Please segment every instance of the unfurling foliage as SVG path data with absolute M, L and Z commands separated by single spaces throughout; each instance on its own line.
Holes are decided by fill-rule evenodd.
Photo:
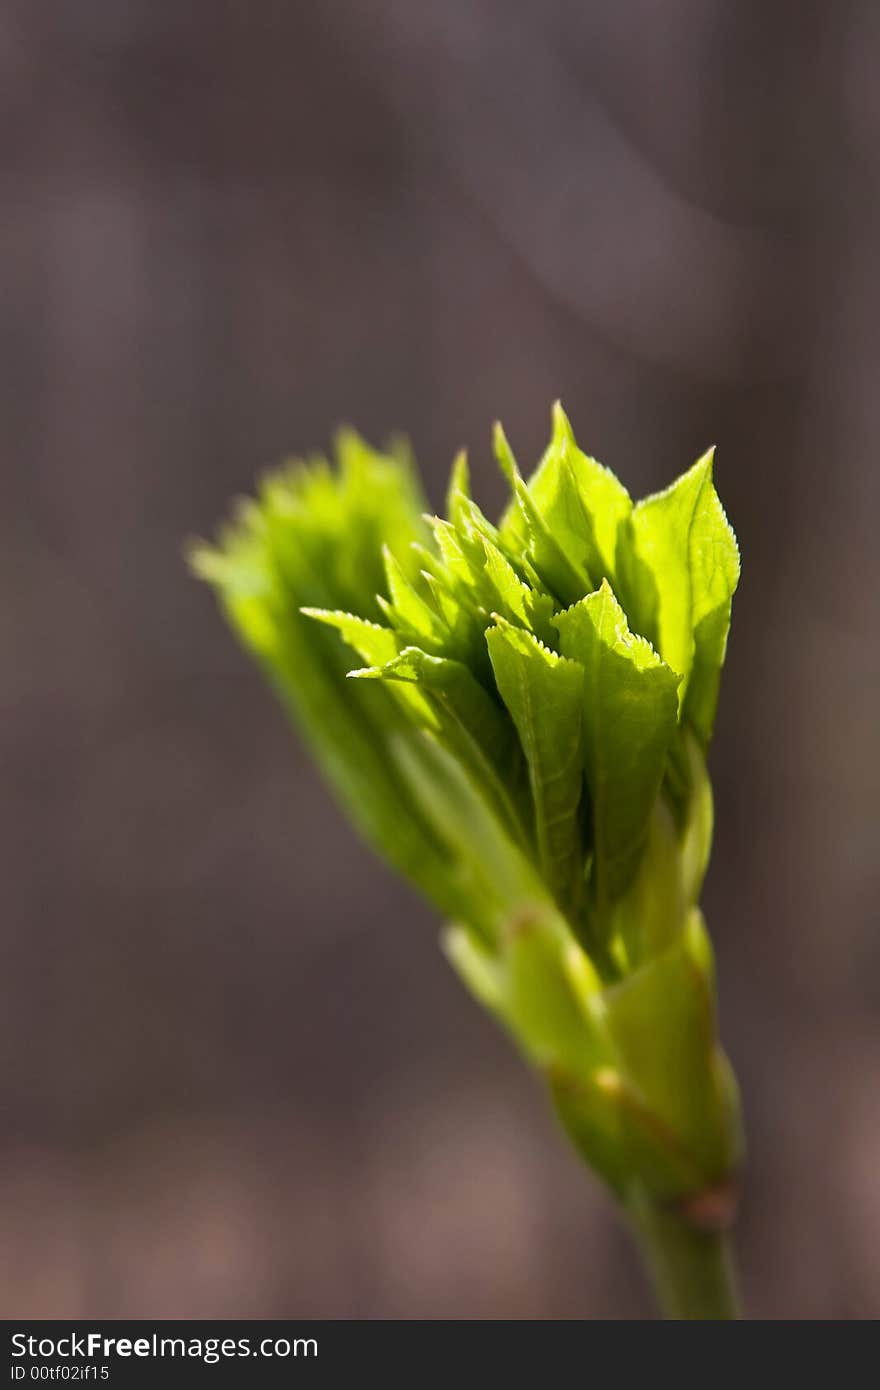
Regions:
M 713 804 L 705 765 L 739 566 L 737 545 L 713 485 L 710 452 L 664 491 L 635 504 L 613 474 L 580 450 L 561 406 L 554 408 L 552 442 L 526 482 L 499 426 L 494 449 L 511 487 L 511 502 L 496 526 L 475 505 L 464 455 L 454 464 L 444 518 L 426 518 L 414 471 L 403 447 L 380 455 L 350 432 L 338 436 L 336 467 L 319 458 L 270 475 L 212 547 L 196 547 L 194 567 L 214 585 L 233 626 L 292 712 L 351 819 L 374 847 L 424 893 L 450 922 L 444 938 L 449 958 L 475 996 L 500 1019 L 548 1081 L 559 1113 L 576 1146 L 621 1198 L 679 1201 L 724 1182 L 738 1162 L 740 1134 L 735 1083 L 717 1042 L 711 946 L 697 905 L 710 848 Z

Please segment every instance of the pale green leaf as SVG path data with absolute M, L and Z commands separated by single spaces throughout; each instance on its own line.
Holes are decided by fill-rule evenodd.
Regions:
M 579 809 L 583 787 L 582 744 L 583 673 L 579 666 L 553 653 L 530 634 L 497 617 L 495 627 L 488 630 L 486 638 L 498 689 L 516 727 L 529 769 L 539 861 L 545 877 L 561 905 L 570 908 L 577 903 L 583 868 L 580 835 Z
M 602 1035 L 601 1006 L 584 1008 L 567 962 L 568 955 L 579 951 L 564 920 L 551 905 L 526 901 L 503 924 L 502 936 L 493 951 L 465 924 L 453 924 L 443 936 L 447 956 L 473 994 L 497 1016 L 529 1058 L 554 1078 L 567 1077 L 579 1080 L 610 1059 L 609 1048 Z M 589 974 L 592 968 L 585 959 L 582 967 Z
M 337 630 L 345 643 L 364 661 L 371 665 L 382 665 L 395 657 L 401 649 L 400 639 L 391 629 L 349 613 L 308 607 L 301 609 L 303 615 Z
M 446 498 L 446 511 L 448 519 L 454 527 L 460 528 L 464 509 L 471 498 L 470 473 L 466 453 L 463 449 L 457 455 L 453 463 Z
M 363 837 L 445 912 L 461 916 L 468 901 L 458 896 L 458 885 L 450 880 L 445 862 L 428 823 L 389 753 L 389 739 L 398 737 L 403 720 L 389 691 L 380 688 L 353 690 L 345 684 L 346 656 L 340 640 L 295 610 L 274 613 L 255 599 L 221 592 L 221 599 L 230 622 L 258 659 L 268 679 L 295 720 L 342 805 Z
M 484 573 L 493 590 L 492 610 L 497 612 L 510 621 L 525 628 L 546 644 L 553 638 L 552 617 L 555 610 L 553 601 L 548 595 L 536 590 L 522 581 L 499 547 L 488 540 L 483 539 Z
M 529 488 L 549 519 L 548 505 L 544 500 L 545 491 L 554 489 L 552 459 L 567 467 L 559 470 L 572 478 L 579 498 L 580 510 L 566 499 L 564 514 L 569 507 L 572 520 L 579 524 L 582 516 L 585 530 L 585 565 L 598 582 L 605 576 L 613 581 L 615 575 L 617 542 L 620 526 L 632 512 L 632 502 L 626 489 L 611 471 L 578 448 L 570 423 L 560 403 L 556 401 L 553 411 L 553 439 L 544 461 L 529 482 Z M 563 485 L 563 493 L 568 491 L 567 485 Z
M 711 947 L 699 912 L 695 910 L 675 943 L 605 994 L 607 1028 L 618 1053 L 622 1074 L 663 1127 L 680 1158 L 693 1164 L 695 1186 L 726 1175 L 737 1159 L 738 1129 L 735 1102 L 717 1052 Z
M 548 903 L 548 892 L 538 872 L 476 780 L 458 759 L 428 734 L 414 734 L 410 737 L 391 740 L 392 756 L 418 806 L 433 831 L 437 848 L 447 855 L 449 877 L 458 898 L 468 906 L 454 915 L 480 930 L 486 940 L 497 943 L 506 921 L 527 903 Z
M 434 656 L 414 647 L 408 647 L 381 665 L 348 673 L 353 677 L 379 679 L 395 683 L 413 684 L 448 718 L 467 732 L 480 750 L 494 766 L 508 771 L 512 752 L 512 733 L 502 710 L 464 665 L 456 660 Z
M 634 872 L 643 846 L 650 812 L 661 782 L 667 750 L 676 726 L 678 679 L 643 639 L 633 636 L 610 586 L 604 580 L 601 588 L 555 618 L 563 655 L 584 667 L 584 759 L 592 807 L 594 851 L 594 898 L 600 913 L 624 891 Z
M 669 488 L 640 502 L 634 509 L 628 526 L 622 531 L 618 559 L 628 609 L 634 627 L 654 644 L 666 663 L 683 678 L 678 694 L 683 715 L 692 725 L 704 746 L 711 735 L 730 620 L 731 601 L 739 576 L 739 556 L 735 536 L 725 516 L 712 481 L 713 451 L 708 452 Z
M 556 1076 L 563 1072 L 575 1078 L 590 1073 L 607 1055 L 598 1014 L 583 1008 L 565 964 L 566 951 L 573 945 L 569 928 L 557 914 L 540 907 L 526 907 L 506 927 L 504 998 L 503 1009 L 505 1021 L 533 1061 Z
M 501 425 L 496 423 L 493 436 L 496 457 L 507 478 L 521 512 L 528 540 L 528 555 L 535 569 L 548 589 L 564 603 L 574 602 L 594 587 L 589 573 L 577 559 L 566 552 L 521 475 Z M 510 529 L 508 524 L 506 544 L 510 545 Z
M 445 573 L 446 582 L 454 593 L 461 591 L 464 595 L 468 595 L 473 603 L 476 597 L 474 590 L 479 581 L 475 574 L 468 547 L 463 539 L 461 532 L 449 522 L 437 517 L 429 518 Z
M 445 627 L 435 608 L 418 590 L 414 581 L 409 578 L 388 546 L 384 546 L 382 551 L 386 582 L 390 601 L 379 596 L 378 602 L 389 623 L 412 642 L 430 649 L 439 649 L 443 642 Z

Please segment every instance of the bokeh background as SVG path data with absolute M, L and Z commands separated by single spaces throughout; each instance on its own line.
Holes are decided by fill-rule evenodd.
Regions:
M 6 459 L 0 525 L 2 919 L 0 923 L 0 1308 L 5 1316 L 633 1317 L 652 1305 L 607 1203 L 557 1137 L 540 1089 L 454 980 L 437 948 L 434 917 L 355 842 L 304 753 L 180 558 L 186 536 L 211 529 L 233 495 L 282 454 L 323 446 L 342 417 L 378 441 L 397 428 L 410 434 L 437 505 L 453 450 L 468 445 L 480 500 L 493 510 L 503 493 L 488 451 L 490 421 L 500 415 L 522 460 L 536 457 L 548 434 L 551 399 L 562 396 L 583 443 L 640 493 L 663 485 L 715 441 L 720 489 L 741 541 L 745 564 L 713 757 L 719 833 L 705 901 L 720 959 L 724 1036 L 745 1088 L 751 1150 L 739 1244 L 750 1312 L 770 1319 L 880 1316 L 880 698 L 880 281 L 880 10 L 869 0 L 591 0 L 573 7 L 558 0 L 250 0 L 5 0 L 0 11 L 0 391 Z

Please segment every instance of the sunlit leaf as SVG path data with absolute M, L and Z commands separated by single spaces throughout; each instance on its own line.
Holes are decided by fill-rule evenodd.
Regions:
M 494 446 L 497 459 L 508 480 L 521 513 L 528 545 L 527 554 L 535 570 L 549 590 L 565 603 L 572 603 L 594 587 L 589 573 L 577 559 L 567 553 L 522 477 L 501 425 L 496 423 L 494 434 Z
M 667 751 L 676 723 L 678 679 L 644 640 L 631 634 L 624 613 L 607 583 L 556 618 L 563 655 L 584 667 L 583 734 L 584 758 L 591 800 L 594 849 L 594 891 L 600 911 L 622 892 L 634 873 L 644 841 L 649 815 L 661 781 Z
M 535 832 L 542 871 L 559 903 L 573 908 L 579 899 L 583 868 L 579 811 L 583 786 L 582 753 L 583 672 L 579 666 L 547 650 L 534 636 L 498 618 L 486 635 L 497 687 L 516 727 L 527 762 L 534 809 Z
M 711 734 L 716 709 L 720 671 L 725 655 L 732 596 L 739 578 L 739 554 L 735 538 L 712 482 L 713 451 L 709 451 L 687 472 L 664 491 L 642 501 L 634 509 L 628 526 L 621 537 L 619 559 L 624 593 L 633 627 L 652 642 L 668 665 L 683 678 L 678 695 L 684 711 L 704 745 Z

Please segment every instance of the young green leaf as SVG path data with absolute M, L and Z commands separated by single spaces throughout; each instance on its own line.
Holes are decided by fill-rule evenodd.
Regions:
M 577 449 L 568 420 L 557 401 L 553 413 L 553 434 L 550 445 L 528 483 L 528 493 L 562 550 L 586 582 L 582 593 L 593 589 L 603 576 L 614 576 L 614 557 L 619 520 L 630 512 L 631 504 L 627 493 L 612 475 Z
M 606 577 L 613 581 L 616 570 L 617 541 L 620 528 L 632 512 L 632 503 L 628 492 L 611 471 L 578 448 L 570 423 L 558 400 L 553 408 L 553 439 L 545 459 L 556 457 L 567 462 L 578 492 L 582 513 L 574 512 L 575 520 L 584 515 L 588 550 L 586 564 L 591 573 L 599 579 Z M 543 490 L 546 485 L 542 476 L 543 463 L 528 484 L 540 506 Z
M 467 505 L 471 500 L 470 472 L 466 452 L 462 449 L 456 456 L 452 467 L 446 497 L 446 514 L 449 521 L 456 529 L 460 529 Z
M 601 1003 L 594 1010 L 583 1006 L 579 977 L 592 975 L 591 963 L 583 956 L 578 967 L 569 969 L 568 956 L 582 952 L 571 940 L 567 926 L 553 905 L 531 902 L 503 923 L 503 931 L 495 950 L 488 949 L 466 924 L 455 924 L 445 932 L 444 945 L 448 956 L 472 992 L 498 1016 L 530 1059 L 554 1077 L 580 1078 L 614 1058 L 603 1032 Z M 598 1002 L 599 983 L 597 978 L 591 984 Z
M 390 683 L 414 684 L 444 718 L 468 733 L 477 748 L 496 769 L 508 771 L 513 753 L 511 731 L 502 710 L 463 664 L 452 659 L 430 655 L 415 647 L 406 647 L 402 652 L 380 665 L 366 669 L 348 672 L 350 677 L 379 679 Z
M 501 424 L 496 422 L 493 436 L 496 458 L 510 485 L 516 502 L 520 509 L 528 540 L 528 555 L 535 569 L 548 589 L 566 604 L 574 602 L 594 587 L 590 574 L 576 556 L 568 554 L 556 537 L 552 526 L 538 505 L 535 497 L 521 475 Z
M 712 482 L 713 451 L 709 451 L 669 488 L 638 503 L 622 533 L 618 556 L 628 608 L 636 629 L 651 640 L 667 664 L 683 678 L 678 697 L 685 718 L 692 724 L 704 746 L 710 737 L 716 709 L 720 671 L 724 659 L 732 598 L 739 576 L 739 556 L 736 541 Z
M 528 903 L 550 903 L 548 890 L 536 868 L 501 819 L 491 801 L 460 760 L 428 734 L 409 733 L 389 741 L 393 759 L 420 811 L 432 829 L 438 850 L 447 856 L 449 877 L 464 908 L 452 915 L 478 929 L 488 945 L 497 944 L 506 922 Z
M 343 680 L 348 663 L 339 639 L 295 611 L 286 612 L 271 626 L 272 641 L 254 643 L 254 652 L 285 706 L 295 716 L 310 747 L 342 805 L 363 837 L 444 911 L 461 917 L 468 903 L 461 900 L 429 825 L 389 753 L 389 740 L 397 735 L 402 720 L 390 692 L 377 687 L 354 690 Z M 246 642 L 252 641 L 254 601 L 221 595 L 230 620 Z
M 585 767 L 591 797 L 595 859 L 593 880 L 595 901 L 600 913 L 625 889 L 635 870 L 644 841 L 649 815 L 660 785 L 668 746 L 676 726 L 678 678 L 657 656 L 648 643 L 630 633 L 624 613 L 606 581 L 601 588 L 555 618 L 562 654 L 583 667 L 585 673 L 583 714 Z
M 441 650 L 446 628 L 435 608 L 419 593 L 414 582 L 406 575 L 399 562 L 388 547 L 384 546 L 382 551 L 386 582 L 390 601 L 379 596 L 378 601 L 383 613 L 393 628 L 404 636 L 408 641 L 433 650 Z
M 371 666 L 385 664 L 397 656 L 401 648 L 400 640 L 391 629 L 349 613 L 306 607 L 300 610 L 303 615 L 337 630 L 345 643 L 364 661 Z
M 579 808 L 583 787 L 582 752 L 583 672 L 579 666 L 547 650 L 534 636 L 496 616 L 496 626 L 488 630 L 486 637 L 497 687 L 515 725 L 527 760 L 534 812 L 536 838 L 541 869 L 560 905 L 570 908 L 578 902 L 583 866 L 580 838 Z
M 492 609 L 515 625 L 521 626 L 532 633 L 543 643 L 548 644 L 553 638 L 552 619 L 555 607 L 551 597 L 522 581 L 499 547 L 484 538 L 483 543 L 484 573 L 493 590 Z
M 693 911 L 686 929 L 671 947 L 605 993 L 606 1023 L 619 1057 L 623 1074 L 667 1131 L 670 1141 L 691 1164 L 704 1183 L 727 1174 L 736 1160 L 739 1139 L 726 1072 L 718 1065 L 711 947 L 698 910 Z
M 544 908 L 537 907 L 524 910 L 509 928 L 505 949 L 505 1021 L 536 1064 L 554 1074 L 563 1073 L 575 1077 L 590 1073 L 606 1059 L 608 1051 L 597 1016 L 583 1009 L 565 966 L 565 953 L 571 946 L 568 929 L 558 915 Z

